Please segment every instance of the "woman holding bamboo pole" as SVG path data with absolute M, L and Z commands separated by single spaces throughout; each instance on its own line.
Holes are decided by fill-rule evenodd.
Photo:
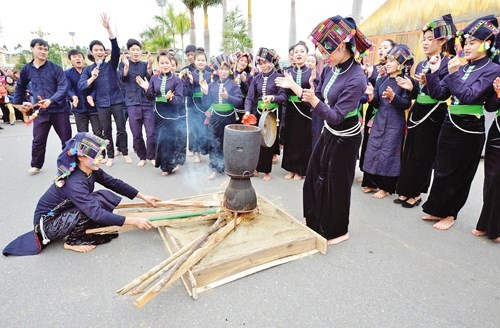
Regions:
M 89 133 L 80 132 L 67 142 L 63 151 L 57 158 L 58 174 L 54 182 L 40 199 L 37 205 L 34 216 L 34 230 L 22 235 L 8 245 L 3 251 L 3 255 L 34 255 L 40 253 L 52 240 L 67 238 L 63 248 L 78 252 L 87 252 L 93 250 L 98 245 L 109 242 L 118 235 L 114 234 L 102 236 L 85 234 L 87 229 L 103 226 L 118 225 L 133 225 L 140 229 L 148 230 L 154 227 L 146 218 L 126 217 L 112 213 L 122 198 L 111 191 L 132 199 L 139 198 L 154 206 L 160 198 L 145 195 L 126 183 L 109 175 L 99 168 L 103 152 L 107 145 L 106 141 Z M 103 190 L 94 192 L 96 182 L 111 190 Z

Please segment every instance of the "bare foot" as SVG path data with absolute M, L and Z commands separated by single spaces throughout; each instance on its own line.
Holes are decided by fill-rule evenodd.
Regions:
M 349 239 L 349 235 L 347 232 L 346 234 L 329 240 L 327 241 L 327 245 L 329 245 L 329 246 L 338 244 Z
M 301 180 L 304 178 L 298 174 L 295 174 L 294 178 L 293 179 L 297 181 L 297 180 Z
M 486 232 L 484 231 L 480 231 L 476 229 L 474 229 L 470 232 L 475 236 L 485 236 L 486 234 Z
M 171 173 L 165 171 L 161 173 L 161 176 L 167 176 Z
M 137 165 L 139 167 L 144 167 L 146 163 L 146 161 L 144 160 L 140 160 Z
M 201 161 L 200 155 L 199 153 L 195 153 L 195 158 L 194 162 L 196 163 L 200 163 Z
M 288 180 L 292 179 L 295 175 L 295 173 L 291 172 L 289 173 L 284 176 L 284 179 Z
M 131 164 L 133 162 L 130 156 L 128 155 L 124 155 L 124 159 L 127 164 Z
M 156 161 L 154 159 L 150 161 L 152 166 L 155 166 L 156 165 Z
M 439 221 L 443 219 L 444 218 L 434 216 L 432 215 L 426 215 L 422 217 L 422 220 L 429 221 Z
M 172 172 L 176 172 L 178 169 L 179 171 L 180 165 L 177 165 L 172 171 Z
M 188 152 L 187 152 L 186 156 L 189 157 L 193 157 L 194 155 L 194 153 L 190 151 Z
M 389 195 L 389 193 L 383 190 L 379 190 L 379 191 L 372 195 L 372 197 L 378 199 L 382 199 Z
M 358 179 L 357 177 L 355 181 L 358 183 L 362 183 L 363 182 L 363 178 L 362 177 L 358 177 Z
M 379 189 L 375 188 L 367 187 L 362 187 L 363 194 L 364 193 L 368 193 L 375 192 Z
M 111 167 L 113 164 L 113 159 L 109 158 L 106 163 L 105 165 L 108 167 Z
M 254 177 L 258 177 L 259 176 L 259 172 L 257 171 L 255 171 L 253 175 Z
M 497 238 L 492 240 L 493 242 L 500 243 L 500 237 Z
M 28 171 L 29 174 L 34 175 L 40 172 L 41 169 L 36 167 L 31 167 Z
M 207 179 L 212 180 L 218 175 L 218 173 L 214 171 L 214 172 L 211 173 L 207 178 Z
M 96 245 L 70 245 L 66 243 L 65 243 L 63 247 L 67 250 L 71 250 L 77 252 L 83 253 L 91 251 L 95 249 L 96 247 Z
M 122 154 L 122 152 L 117 150 L 115 153 L 115 157 L 123 155 Z
M 447 230 L 451 228 L 455 222 L 454 218 L 453 216 L 449 216 L 443 219 L 442 219 L 433 225 L 433 228 L 440 230 Z
M 276 164 L 278 161 L 278 155 L 276 154 L 273 155 L 272 164 Z
M 265 173 L 263 177 L 263 181 L 268 181 L 272 179 L 271 175 L 269 173 Z

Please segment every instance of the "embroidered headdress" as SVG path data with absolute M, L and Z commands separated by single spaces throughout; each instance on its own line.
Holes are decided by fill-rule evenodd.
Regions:
M 57 159 L 58 172 L 55 181 L 56 186 L 61 187 L 65 184 L 65 179 L 71 175 L 77 165 L 77 156 L 84 156 L 97 161 L 97 157 L 106 149 L 107 141 L 90 133 L 82 132 L 76 134 L 73 138 L 67 141 L 65 147 Z
M 265 60 L 272 63 L 276 68 L 279 67 L 279 61 L 280 57 L 279 57 L 274 49 L 272 49 L 261 47 L 258 51 L 256 57 L 256 64 L 261 59 Z
M 225 64 L 228 68 L 231 68 L 231 62 L 230 57 L 224 54 L 221 54 L 213 59 L 212 61 L 212 65 L 215 71 L 216 70 L 217 70 Z
M 433 32 L 434 39 L 446 38 L 446 40 L 449 40 L 456 36 L 457 29 L 454 24 L 451 14 L 447 14 L 437 18 L 427 23 L 422 29 L 424 33 L 430 30 Z
M 407 72 L 408 71 L 410 70 L 414 63 L 414 56 L 410 49 L 406 45 L 402 44 L 399 44 L 395 46 L 390 50 L 389 51 L 386 56 L 389 59 L 395 59 L 399 64 L 404 66 Z
M 338 15 L 326 20 L 317 25 L 311 33 L 310 39 L 315 45 L 320 44 L 330 55 L 338 48 L 341 43 L 349 43 L 356 58 L 365 56 L 369 51 L 372 45 L 356 26 L 355 21 L 350 17 L 344 18 Z

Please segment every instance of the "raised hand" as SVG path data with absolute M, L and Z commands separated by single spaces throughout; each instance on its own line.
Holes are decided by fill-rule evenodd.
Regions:
M 124 52 L 122 55 L 121 53 L 121 61 L 124 65 L 125 67 L 129 67 L 129 61 L 127 56 Z
M 422 73 L 420 74 L 415 74 L 415 80 L 416 80 L 421 84 L 423 85 L 421 86 L 425 86 L 427 81 L 426 80 L 426 75 Z
M 396 77 L 396 82 L 398 85 L 400 87 L 409 91 L 412 91 L 413 87 L 413 83 L 412 82 L 408 77 L 409 76 L 404 76 L 404 78 L 400 77 Z
M 368 77 L 371 77 L 372 73 L 373 75 L 374 68 L 372 64 L 366 63 L 368 64 L 365 64 L 366 73 Z
M 100 14 L 101 18 L 101 22 L 104 28 L 108 29 L 110 28 L 110 24 L 109 23 L 110 18 L 106 13 L 102 13 Z
M 279 87 L 287 89 L 292 88 L 292 87 L 295 82 L 292 77 L 291 74 L 286 71 L 285 71 L 283 77 L 277 77 L 275 80 L 276 85 L 280 86 Z
M 187 72 L 187 76 L 191 85 L 192 84 L 194 83 L 193 77 L 191 71 L 188 70 Z
M 224 99 L 228 99 L 228 95 L 229 96 L 227 91 L 225 87 L 224 87 L 221 93 L 220 94 L 221 98 Z
M 138 83 L 140 87 L 147 91 L 149 87 L 149 82 L 144 78 L 140 76 L 137 76 L 136 79 L 136 83 Z
M 385 98 L 389 100 L 391 103 L 394 98 L 395 94 L 393 90 L 389 85 L 384 92 L 383 90 L 382 97 L 383 98 Z
M 206 80 L 202 79 L 199 82 L 200 87 L 202 91 L 205 95 L 208 94 L 208 84 Z M 191 78 L 192 80 L 192 76 L 191 74 Z
M 369 99 L 373 98 L 374 94 L 374 88 L 372 84 L 370 83 L 367 84 L 367 90 L 366 88 L 365 94 L 368 95 Z
M 448 70 L 449 74 L 453 74 L 453 73 L 457 72 L 460 66 L 460 60 L 457 58 L 459 57 L 454 57 L 450 59 L 448 63 Z
M 240 74 L 240 76 L 239 76 L 242 83 L 245 83 L 247 80 L 247 76 L 246 72 L 242 72 L 244 73 Z
M 319 103 L 319 99 L 316 97 L 315 93 L 315 90 L 314 83 L 310 83 L 310 89 L 303 89 L 302 96 L 302 101 L 310 103 L 313 107 L 317 107 L 315 106 Z
M 146 59 L 149 66 L 152 67 L 153 63 L 154 65 L 154 60 L 153 56 L 150 51 L 147 51 L 147 54 Z
M 429 68 L 431 71 L 431 73 L 433 73 L 440 69 L 439 68 L 441 64 L 441 59 L 440 55 L 435 55 L 430 58 L 428 64 L 429 62 Z

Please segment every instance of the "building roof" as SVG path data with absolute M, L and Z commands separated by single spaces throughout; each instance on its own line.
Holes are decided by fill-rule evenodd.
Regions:
M 463 22 L 468 22 L 485 15 L 492 14 L 496 16 L 500 16 L 500 7 L 497 0 L 464 0 L 460 1 L 454 0 L 429 0 L 425 1 L 405 0 L 387 0 L 384 4 L 360 24 L 360 29 L 365 35 L 369 36 L 382 35 L 419 30 L 429 21 L 439 16 L 451 13 L 455 24 Z

